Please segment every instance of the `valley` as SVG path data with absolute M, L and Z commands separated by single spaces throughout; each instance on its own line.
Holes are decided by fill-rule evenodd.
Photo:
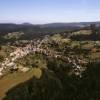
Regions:
M 91 88 L 92 84 L 98 84 L 93 88 L 95 88 L 93 92 L 94 93 L 96 93 L 96 89 L 99 85 L 99 80 L 96 80 L 99 78 L 99 74 L 100 56 L 100 42 L 99 37 L 100 39 L 99 27 L 94 27 L 95 31 L 91 27 L 87 27 L 74 30 L 69 30 L 56 33 L 48 34 L 42 34 L 42 36 L 38 37 L 39 33 L 37 33 L 37 38 L 34 38 L 34 34 L 31 35 L 31 39 L 26 39 L 26 33 L 20 31 L 16 32 L 7 33 L 3 35 L 2 36 L 3 41 L 1 41 L 0 48 L 0 99 L 3 100 L 32 100 L 34 97 L 34 100 L 59 100 L 64 99 L 73 100 L 74 95 L 78 94 L 75 100 L 80 100 L 80 98 L 84 98 L 84 100 L 90 100 L 90 98 L 99 98 L 98 96 L 96 97 L 93 96 L 91 91 L 90 90 L 90 86 Z M 88 92 L 91 96 L 92 97 L 89 97 L 84 93 L 88 91 Z M 87 89 L 82 91 L 81 90 L 85 88 L 83 87 L 87 87 Z M 66 95 L 67 92 L 70 95 Z M 92 99 L 95 100 L 97 99 Z

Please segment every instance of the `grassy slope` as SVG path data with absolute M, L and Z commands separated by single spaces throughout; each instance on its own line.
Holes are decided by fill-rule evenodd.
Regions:
M 2 99 L 5 95 L 6 92 L 10 89 L 21 83 L 26 81 L 33 77 L 34 73 L 33 74 L 33 70 L 28 71 L 30 72 L 24 73 L 17 72 L 15 73 L 9 74 L 1 79 L 0 80 L 0 100 L 2 100 Z

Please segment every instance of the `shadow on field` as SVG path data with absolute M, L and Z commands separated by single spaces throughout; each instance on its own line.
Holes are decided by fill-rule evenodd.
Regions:
M 43 72 L 44 73 L 40 79 L 37 79 L 33 78 L 28 81 L 24 83 L 20 84 L 17 86 L 8 91 L 6 94 L 7 96 L 2 100 L 100 100 L 100 62 L 96 63 L 91 63 L 87 65 L 87 70 L 83 73 L 83 77 L 81 78 L 80 78 L 73 76 L 69 76 L 64 73 L 65 74 L 61 74 L 59 71 L 59 77 L 54 71 L 46 70 Z

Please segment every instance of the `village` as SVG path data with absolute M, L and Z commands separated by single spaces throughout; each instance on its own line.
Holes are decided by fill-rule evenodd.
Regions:
M 0 70 L 0 77 L 1 77 L 6 74 L 7 70 L 8 72 L 9 70 L 14 72 L 15 71 L 20 70 L 20 71 L 25 73 L 26 72 L 30 70 L 30 68 L 28 67 L 23 66 L 19 66 L 16 64 L 16 60 L 20 58 L 22 58 L 31 53 L 36 54 L 34 53 L 38 53 L 46 55 L 48 57 L 52 57 L 50 58 L 54 57 L 55 59 L 59 58 L 63 60 L 69 64 L 70 64 L 70 65 L 73 69 L 74 70 L 74 74 L 80 77 L 83 77 L 81 76 L 82 72 L 87 68 L 85 67 L 88 62 L 84 59 L 84 60 L 77 57 L 71 56 L 64 56 L 60 53 L 62 52 L 55 51 L 52 49 L 50 49 L 47 45 L 43 45 L 45 44 L 46 41 L 47 43 L 47 39 L 41 39 L 43 40 L 36 39 L 38 40 L 31 40 L 28 44 L 27 43 L 25 47 L 16 47 L 15 51 L 10 53 L 9 56 L 10 57 L 5 58 L 5 60 L 1 63 Z

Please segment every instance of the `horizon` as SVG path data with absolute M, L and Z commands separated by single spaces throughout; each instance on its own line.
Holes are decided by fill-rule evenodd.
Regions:
M 56 22 L 44 23 L 43 23 L 38 24 L 40 23 L 36 24 L 38 23 L 35 24 L 30 22 L 23 22 L 19 23 L 13 22 L 5 22 L 1 23 L 0 21 L 0 24 L 20 24 L 18 25 L 22 24 L 26 24 L 39 25 L 52 24 L 64 24 L 77 23 L 94 23 L 98 22 L 96 23 L 100 22 L 100 21 L 86 21 L 82 22 L 83 21 L 79 22 Z
M 57 23 L 71 23 L 88 22 L 96 22 L 100 21 L 100 5 L 99 7 L 100 1 L 96 0 L 76 0 L 78 1 L 72 0 L 39 0 L 34 1 L 32 0 L 3 0 L 1 1 L 0 2 L 0 13 L 1 11 L 0 18 L 0 23 L 13 23 L 20 24 L 24 23 L 39 24 Z

